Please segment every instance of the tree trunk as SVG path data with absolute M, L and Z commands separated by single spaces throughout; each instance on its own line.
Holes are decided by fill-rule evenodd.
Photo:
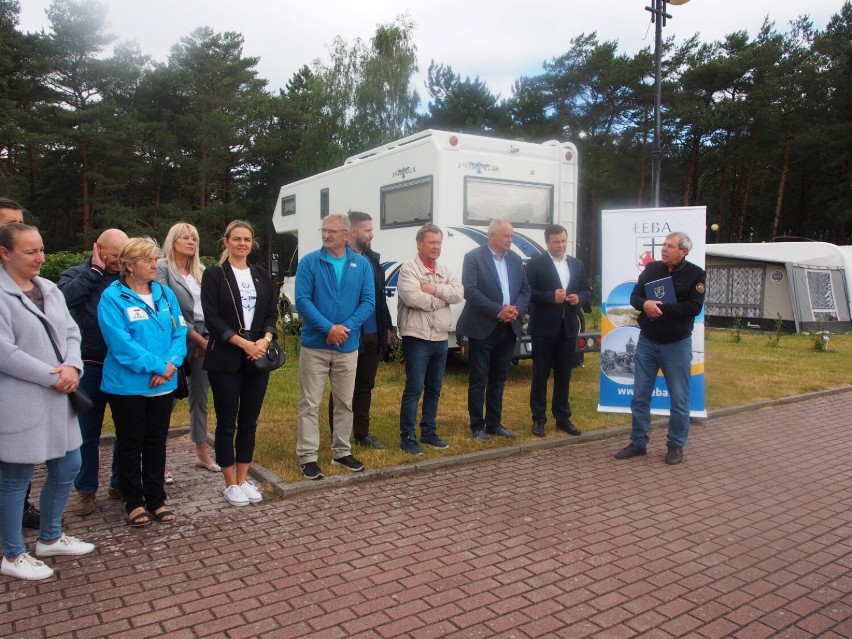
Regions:
M 82 210 L 82 230 L 85 243 L 87 244 L 92 227 L 91 207 L 90 202 L 88 178 L 88 160 L 87 155 L 81 145 L 79 152 L 81 160 L 81 188 Z
M 756 169 L 756 160 L 753 155 L 747 172 L 744 191 L 741 203 L 740 212 L 737 219 L 736 240 L 741 242 L 743 238 L 745 223 L 748 213 L 748 207 Z
M 689 206 L 693 203 L 697 189 L 697 179 L 700 156 L 700 135 L 693 135 L 690 153 L 690 159 L 685 172 L 684 196 L 683 201 L 684 206 Z
M 790 152 L 790 143 L 792 136 L 789 127 L 784 136 L 784 156 L 777 197 L 776 204 L 770 236 L 770 239 L 774 239 L 778 235 L 783 207 L 784 195 L 789 174 Z

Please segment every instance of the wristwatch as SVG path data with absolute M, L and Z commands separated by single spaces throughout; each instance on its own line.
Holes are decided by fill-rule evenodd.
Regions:
M 273 340 L 273 338 L 269 336 L 264 336 L 264 339 L 267 340 L 268 344 L 272 344 L 271 343 Z

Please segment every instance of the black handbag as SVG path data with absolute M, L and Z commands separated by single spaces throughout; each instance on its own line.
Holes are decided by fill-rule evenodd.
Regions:
M 176 372 L 177 378 L 177 385 L 173 395 L 175 399 L 183 399 L 188 397 L 189 392 L 187 378 L 187 366 L 185 363 L 178 367 Z
M 260 359 L 252 361 L 250 364 L 260 372 L 271 372 L 283 366 L 286 360 L 284 351 L 275 338 L 269 344 L 267 351 Z
M 68 394 L 70 403 L 74 411 L 78 414 L 84 414 L 90 411 L 94 406 L 93 402 L 86 392 L 78 387 L 76 390 Z M 54 340 L 46 323 L 42 317 L 37 316 L 43 325 L 59 362 L 65 361 L 60 352 L 58 346 Z
M 273 371 L 283 366 L 286 360 L 284 351 L 278 343 L 276 338 L 273 338 L 269 345 L 265 355 L 258 359 L 250 362 L 249 365 L 259 372 L 268 373 Z M 230 294 L 239 326 L 239 334 L 249 340 L 252 331 L 246 330 L 243 326 L 241 318 L 242 315 L 226 277 L 225 278 L 225 284 Z
M 90 411 L 94 406 L 93 402 L 86 392 L 79 388 L 68 395 L 72 407 L 78 415 L 84 414 Z

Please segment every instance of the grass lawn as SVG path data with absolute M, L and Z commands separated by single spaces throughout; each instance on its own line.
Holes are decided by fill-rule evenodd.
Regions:
M 741 342 L 735 343 L 732 331 L 706 330 L 706 351 L 707 406 L 709 410 L 751 403 L 850 384 L 849 356 L 852 352 L 852 335 L 833 335 L 827 352 L 814 351 L 814 337 L 804 335 L 783 335 L 777 348 L 770 347 L 767 336 L 759 333 L 743 333 Z M 371 413 L 371 432 L 389 448 L 383 452 L 353 447 L 354 454 L 369 468 L 394 466 L 435 457 L 464 453 L 487 447 L 505 446 L 508 442 L 500 437 L 487 444 L 475 443 L 469 436 L 466 403 L 467 376 L 465 366 L 457 362 L 448 363 L 438 417 L 438 434 L 452 446 L 449 450 L 440 451 L 424 448 L 424 456 L 410 457 L 399 449 L 398 412 L 404 381 L 404 365 L 392 362 L 380 364 Z M 303 481 L 295 454 L 298 386 L 296 338 L 287 337 L 288 363 L 273 374 L 259 425 L 255 460 L 287 481 Z M 629 414 L 597 413 L 599 355 L 586 355 L 586 368 L 576 369 L 572 376 L 571 399 L 574 423 L 585 432 L 629 423 Z M 504 423 L 518 435 L 515 444 L 536 439 L 530 434 L 529 389 L 532 362 L 524 361 L 512 367 L 504 398 Z M 331 465 L 325 403 L 320 418 L 322 438 L 319 463 L 327 475 L 349 472 Z M 186 402 L 181 400 L 172 421 L 176 427 L 188 423 Z M 547 426 L 547 437 L 564 437 L 554 432 L 551 419 Z M 211 432 L 215 422 L 211 403 Z

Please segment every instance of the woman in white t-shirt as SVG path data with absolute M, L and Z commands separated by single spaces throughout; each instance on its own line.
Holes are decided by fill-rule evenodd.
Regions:
M 256 427 L 269 379 L 269 372 L 259 372 L 251 363 L 264 356 L 276 334 L 277 306 L 271 279 L 267 271 L 262 268 L 248 263 L 248 257 L 256 244 L 253 227 L 246 221 L 235 220 L 229 224 L 222 239 L 224 247 L 219 266 L 204 270 L 201 286 L 201 299 L 209 340 L 204 362 L 212 390 L 217 423 L 215 437 L 216 461 L 221 467 L 225 483 L 224 497 L 233 506 L 244 506 L 262 501 L 262 494 L 247 476 L 253 456 Z
M 222 470 L 210 456 L 207 444 L 208 416 L 208 396 L 209 382 L 203 363 L 208 343 L 208 337 L 201 302 L 201 281 L 204 267 L 200 260 L 199 233 L 194 225 L 180 221 L 171 227 L 167 234 L 162 247 L 163 258 L 158 263 L 156 280 L 172 288 L 177 297 L 187 325 L 187 354 L 185 362 L 188 370 L 187 383 L 190 421 L 190 437 L 196 448 L 195 466 L 214 472 Z

